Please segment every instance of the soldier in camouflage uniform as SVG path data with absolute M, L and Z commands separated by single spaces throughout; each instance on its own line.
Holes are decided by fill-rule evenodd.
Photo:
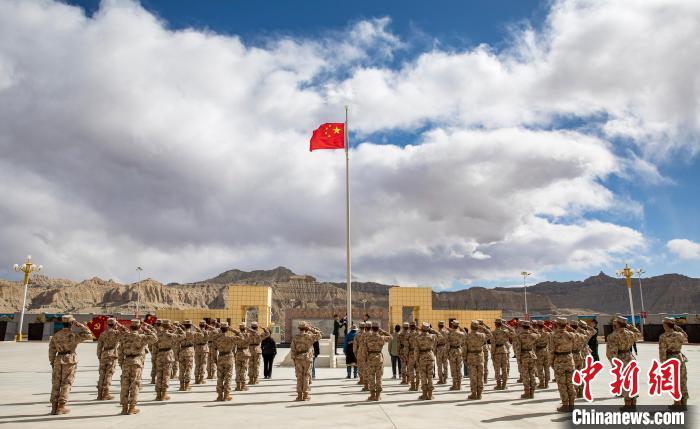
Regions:
M 437 331 L 433 330 L 428 322 L 423 322 L 421 332 L 415 336 L 415 353 L 422 393 L 419 399 L 424 400 L 433 400 L 432 393 L 434 389 L 432 380 L 433 378 L 433 371 L 435 363 L 435 357 L 433 350 L 436 341 Z
M 248 365 L 249 384 L 251 385 L 258 384 L 260 360 L 262 350 L 260 345 L 263 340 L 270 336 L 269 330 L 263 329 L 262 334 L 258 330 L 258 322 L 252 322 L 247 334 L 251 356 Z
M 436 363 L 438 380 L 436 384 L 446 384 L 448 375 L 449 365 L 447 339 L 449 332 L 445 325 L 444 321 L 439 321 L 438 324 L 435 355 L 436 355 Z
M 295 366 L 295 372 L 297 380 L 297 394 L 296 401 L 306 401 L 310 400 L 309 388 L 310 368 L 313 358 L 313 344 L 321 339 L 321 331 L 315 328 L 303 321 L 298 324 L 299 329 L 299 333 L 293 336 L 290 346 L 291 357 Z
M 195 353 L 194 358 L 194 368 L 195 380 L 194 384 L 205 384 L 205 366 L 207 365 L 209 352 L 209 343 L 212 331 L 208 329 L 206 322 L 205 320 L 200 321 L 198 330 L 199 334 L 195 339 L 194 344 L 194 349 Z
M 409 327 L 408 342 L 409 340 L 409 356 L 407 370 L 409 386 L 409 391 L 418 391 L 420 384 L 420 380 L 418 376 L 418 354 L 416 353 L 417 347 L 416 342 L 416 338 L 419 334 L 416 328 L 416 322 L 410 322 Z
M 535 344 L 536 364 L 537 373 L 539 380 L 537 387 L 541 389 L 548 388 L 548 384 L 550 380 L 550 367 L 548 346 L 550 341 L 551 333 L 547 328 L 546 330 L 543 319 L 536 322 L 535 331 L 541 335 Z
M 233 376 L 234 360 L 234 352 L 240 349 L 243 354 L 249 353 L 247 340 L 243 334 L 235 330 L 229 329 L 228 323 L 222 322 L 219 333 L 211 334 L 212 342 L 216 347 L 219 352 L 217 357 L 218 361 L 217 376 L 217 401 L 228 401 L 232 399 L 230 392 L 230 384 Z M 241 360 L 239 364 L 237 360 L 235 365 L 247 366 L 247 360 Z M 242 375 L 243 383 L 245 383 L 245 374 L 242 370 Z M 240 383 L 237 378 L 237 388 Z
M 635 358 L 630 351 L 636 340 L 636 328 L 627 324 L 626 320 L 623 317 L 615 316 L 612 321 L 613 331 L 608 337 L 606 351 L 607 358 L 612 362 L 613 357 L 621 360 L 625 366 Z M 633 410 L 636 406 L 636 398 L 631 398 L 628 391 L 623 389 L 624 406 L 620 410 Z
M 673 405 L 668 408 L 675 411 L 685 411 L 687 408 L 687 401 L 689 397 L 687 385 L 687 372 L 686 363 L 688 360 L 681 350 L 683 345 L 688 343 L 688 337 L 684 330 L 676 325 L 675 319 L 671 318 L 664 318 L 663 323 L 664 331 L 659 338 L 659 359 L 662 363 L 669 359 L 675 358 L 679 360 L 680 364 L 680 388 L 682 396 L 680 401 L 674 401 Z
M 480 400 L 482 395 L 484 383 L 484 365 L 483 348 L 487 341 L 487 336 L 484 328 L 477 320 L 471 321 L 471 331 L 466 335 L 464 347 L 464 363 L 469 367 L 470 389 L 470 394 L 467 399 L 474 400 Z
M 531 330 L 530 321 L 520 321 L 523 330 L 518 336 L 518 342 L 517 349 L 521 359 L 521 364 L 524 392 L 521 398 L 526 399 L 530 399 L 534 398 L 534 393 L 536 385 L 536 362 L 535 345 L 540 336 L 538 333 Z
M 489 345 L 493 338 L 492 333 L 489 327 L 485 324 L 483 320 L 479 319 L 478 322 L 481 330 L 487 337 L 487 343 L 483 347 L 483 360 L 484 358 L 483 367 L 483 383 L 486 384 L 488 376 L 488 365 L 489 357 L 490 345 Z
M 66 406 L 68 401 L 70 390 L 75 378 L 75 374 L 78 361 L 77 355 L 75 351 L 79 343 L 93 339 L 91 331 L 84 325 L 78 322 L 70 315 L 64 315 L 61 320 L 65 327 L 54 334 L 49 343 L 49 359 L 52 369 L 52 384 L 51 399 L 52 409 L 51 414 L 55 415 L 60 414 L 66 414 L 71 411 Z M 79 332 L 73 332 L 71 327 L 77 327 Z
M 158 349 L 156 381 L 156 402 L 171 399 L 167 393 L 168 385 L 172 371 L 172 366 L 175 360 L 173 349 L 173 345 L 179 341 L 179 333 L 180 329 L 170 324 L 170 320 L 164 319 L 161 324 L 161 330 L 157 333 L 158 339 L 155 345 Z
M 504 323 L 503 319 L 495 319 L 495 328 L 492 332 L 493 339 L 491 344 L 492 350 L 492 357 L 496 382 L 495 390 L 506 390 L 506 388 L 509 372 L 509 358 L 508 343 L 513 340 L 515 334 L 514 330 Z
M 519 353 L 519 346 L 518 344 L 519 340 L 519 336 L 523 331 L 522 326 L 519 321 L 518 322 L 514 329 L 515 331 L 515 335 L 513 339 L 513 349 L 516 360 L 519 375 L 517 381 L 515 382 L 520 383 L 523 381 L 522 374 L 522 364 L 521 357 Z
M 366 338 L 367 352 L 367 358 L 366 362 L 368 369 L 368 382 L 370 394 L 368 400 L 373 401 L 379 401 L 382 388 L 382 381 L 384 366 L 384 360 L 382 350 L 385 344 L 392 340 L 391 334 L 379 328 L 378 322 L 369 322 L 371 327 L 371 332 L 367 334 Z
M 238 335 L 242 338 L 237 345 L 235 353 L 236 385 L 235 391 L 248 391 L 247 382 L 247 373 L 251 356 L 249 344 L 249 339 L 246 324 L 242 322 L 239 325 L 239 331 L 231 330 L 234 334 Z
M 170 378 L 173 379 L 177 378 L 179 374 L 179 361 L 180 349 L 179 345 L 180 341 L 179 340 L 172 343 L 172 348 L 174 361 L 172 361 Z M 173 325 L 177 330 L 181 329 L 181 325 L 180 325 L 179 321 L 175 321 Z
M 462 372 L 463 361 L 462 352 L 466 334 L 460 329 L 460 320 L 452 320 L 447 339 L 448 355 L 450 366 L 450 372 L 452 379 L 452 385 L 449 390 L 461 390 Z
M 121 377 L 121 383 L 120 402 L 122 406 L 122 414 L 136 414 L 140 411 L 136 407 L 141 384 L 141 378 L 145 360 L 146 346 L 155 344 L 158 340 L 155 328 L 151 327 L 145 323 L 143 325 L 139 319 L 131 320 L 130 330 L 122 329 L 119 332 L 119 337 L 120 347 L 124 354 L 124 362 Z
M 115 318 L 109 318 L 107 321 L 107 329 L 101 333 L 97 343 L 96 351 L 99 363 L 99 377 L 97 385 L 97 400 L 110 400 L 114 398 L 109 392 L 113 375 L 118 357 L 119 336 L 119 332 L 117 328 L 117 322 Z
M 403 322 L 401 331 L 399 334 L 399 355 L 401 363 L 401 380 L 400 384 L 404 385 L 408 384 L 408 373 L 409 349 L 409 343 L 408 339 L 409 335 L 409 322 Z
M 178 343 L 179 353 L 178 357 L 179 363 L 179 371 L 180 391 L 190 391 L 191 389 L 190 384 L 195 352 L 194 351 L 194 343 L 204 336 L 195 328 L 194 329 L 190 320 L 185 320 L 182 324 L 182 331 L 179 335 L 177 345 Z
M 575 370 L 579 370 L 583 368 L 585 361 L 585 357 L 587 348 L 587 344 L 591 337 L 595 334 L 595 330 L 582 320 L 579 320 L 576 328 L 574 332 L 575 339 L 574 348 L 572 351 L 575 365 Z M 583 398 L 583 385 L 576 386 L 577 398 Z
M 572 412 L 576 395 L 576 390 L 572 382 L 573 373 L 575 368 L 572 352 L 575 341 L 575 336 L 571 331 L 567 324 L 567 318 L 556 318 L 556 327 L 550 337 L 550 342 L 548 347 L 549 353 L 549 362 L 554 371 L 554 377 L 556 381 L 562 405 L 556 410 L 560 412 Z
M 158 349 L 155 344 L 150 344 L 149 348 L 151 356 L 151 384 L 155 385 L 156 381 L 157 365 L 157 357 Z M 155 323 L 155 329 L 157 335 L 162 328 L 161 327 L 162 322 L 159 318 Z
M 216 374 L 218 362 L 217 350 L 211 339 L 208 340 L 209 352 L 207 364 L 207 379 L 213 379 L 217 378 Z M 220 325 L 217 321 L 213 321 L 208 325 L 213 336 L 220 332 Z
M 367 356 L 366 349 L 366 343 L 365 338 L 369 329 L 366 322 L 361 322 L 359 325 L 359 331 L 355 338 L 353 345 L 354 350 L 357 361 L 357 365 L 359 374 L 359 379 L 358 384 L 360 384 L 364 387 L 360 391 L 369 391 L 366 367 L 366 360 Z

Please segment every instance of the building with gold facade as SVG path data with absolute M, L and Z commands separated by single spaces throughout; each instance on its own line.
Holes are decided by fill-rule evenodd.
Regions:
M 227 291 L 227 309 L 206 309 L 202 308 L 188 309 L 165 308 L 156 310 L 156 316 L 160 319 L 181 320 L 192 320 L 194 324 L 203 319 L 214 319 L 236 325 L 241 322 L 250 323 L 251 314 L 257 312 L 257 321 L 260 327 L 271 327 L 271 319 L 272 289 L 268 286 L 234 285 L 229 285 Z
M 389 289 L 389 325 L 393 326 L 412 319 L 421 322 L 429 322 L 433 327 L 437 327 L 438 321 L 448 322 L 457 319 L 462 327 L 468 327 L 469 321 L 481 319 L 484 323 L 493 328 L 495 319 L 502 316 L 502 310 L 432 309 L 432 288 L 410 287 L 394 287 Z

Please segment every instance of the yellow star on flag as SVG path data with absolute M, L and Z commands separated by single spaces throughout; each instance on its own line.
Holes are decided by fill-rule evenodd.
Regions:
M 341 130 L 339 129 L 341 128 L 335 127 L 333 130 L 335 134 L 339 134 Z

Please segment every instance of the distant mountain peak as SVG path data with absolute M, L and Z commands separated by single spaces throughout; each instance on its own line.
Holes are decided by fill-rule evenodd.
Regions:
M 211 283 L 224 284 L 233 283 L 256 284 L 270 284 L 276 282 L 284 282 L 288 281 L 290 277 L 297 275 L 287 267 L 279 266 L 270 270 L 255 270 L 248 272 L 237 269 L 228 270 L 210 279 L 198 283 Z

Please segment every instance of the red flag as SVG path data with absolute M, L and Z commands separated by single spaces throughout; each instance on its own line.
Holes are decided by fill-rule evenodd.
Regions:
M 325 123 L 315 130 L 314 131 L 310 141 L 310 151 L 321 149 L 341 149 L 345 148 L 344 138 L 345 124 L 343 123 Z

